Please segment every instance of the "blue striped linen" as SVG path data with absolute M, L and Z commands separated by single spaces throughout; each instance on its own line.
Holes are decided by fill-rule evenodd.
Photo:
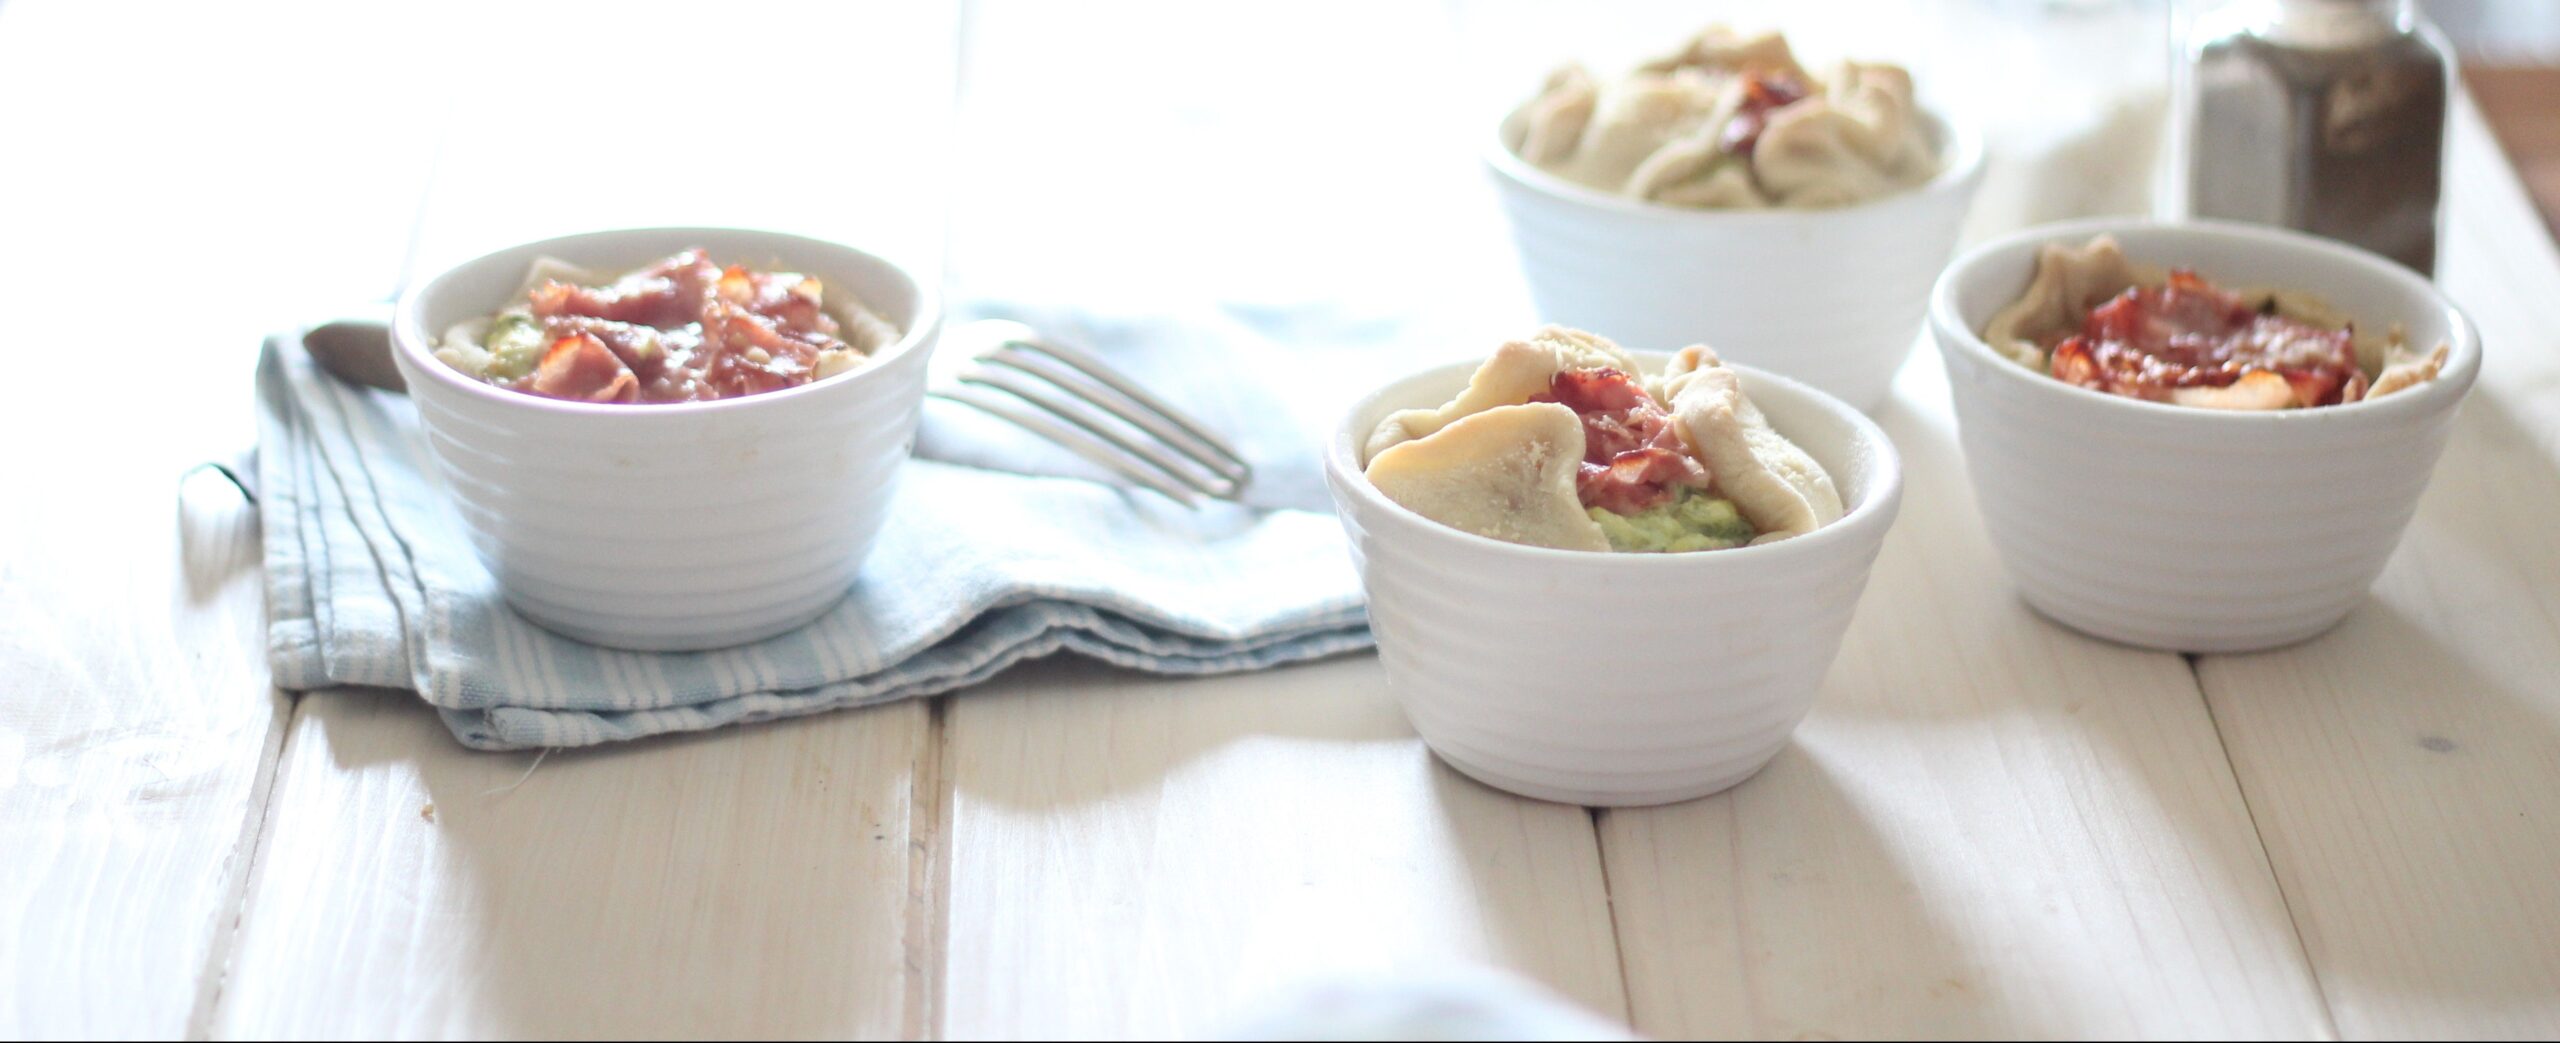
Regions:
M 1360 591 L 1335 520 L 1319 512 L 1217 505 L 1197 512 L 1106 485 L 919 460 L 908 464 L 891 518 L 853 591 L 832 613 L 797 631 L 751 645 L 702 653 L 641 653 L 605 649 L 550 633 L 507 609 L 448 506 L 408 399 L 348 386 L 317 371 L 294 334 L 270 339 L 259 363 L 259 481 L 269 599 L 268 642 L 275 683 L 290 690 L 361 684 L 416 691 L 467 746 L 488 750 L 581 746 L 888 702 L 966 688 L 1026 659 L 1067 650 L 1137 671 L 1188 675 L 1253 670 L 1370 647 Z M 1293 433 L 1245 437 L 1247 447 L 1269 442 L 1300 458 L 1264 465 L 1304 488 L 1314 447 Z M 949 417 L 928 424 L 926 443 L 951 440 Z

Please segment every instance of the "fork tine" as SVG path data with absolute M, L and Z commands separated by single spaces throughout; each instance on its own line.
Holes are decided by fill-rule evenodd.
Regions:
M 986 319 L 962 324 L 949 332 L 953 344 L 971 344 L 970 350 L 936 354 L 928 394 L 971 407 L 1019 426 L 1186 506 L 1196 506 L 1195 494 L 1228 500 L 1239 499 L 1252 474 L 1252 466 L 1230 444 L 1169 403 L 1117 373 L 1091 354 L 1041 339 L 1032 328 L 1010 320 Z
M 1194 490 L 1171 482 L 1147 468 L 1134 465 L 1127 455 L 1114 451 L 1111 445 L 1088 433 L 1089 428 L 1062 422 L 1039 409 L 1028 408 L 1020 401 L 986 387 L 965 384 L 928 391 L 931 396 L 966 405 L 1020 426 L 1120 475 L 1188 507 L 1198 506 Z
M 1146 411 L 1167 421 L 1189 437 L 1194 447 L 1205 448 L 1229 466 L 1221 467 L 1205 458 L 1201 462 L 1240 484 L 1250 479 L 1251 466 L 1237 450 L 1177 407 L 1123 377 L 1098 359 L 1083 351 L 1044 339 L 1014 338 L 1007 341 L 1007 347 L 1017 347 L 1051 357 L 1110 389 Z M 1169 442 L 1188 449 L 1183 438 L 1150 429 Z M 990 355 L 1006 354 L 1002 349 Z
M 1008 372 L 1021 374 L 1060 390 L 1083 404 L 1150 436 L 1156 444 L 1169 448 L 1200 469 L 1221 479 L 1227 486 L 1240 487 L 1250 478 L 1250 467 L 1227 456 L 1222 450 L 1206 444 L 1179 425 L 1179 421 L 1159 414 L 1081 375 L 1083 371 L 1042 355 L 1020 351 L 1008 346 L 981 356 L 979 373 Z
M 990 387 L 1013 395 L 1101 439 L 1162 472 L 1164 476 L 1214 498 L 1233 498 L 1241 486 L 1227 475 L 1212 472 L 1205 476 L 1183 465 L 1183 461 L 1156 444 L 1128 436 L 1121 429 L 1092 415 L 1096 411 L 1125 420 L 1129 418 L 1105 405 L 1077 395 L 1072 387 L 1042 382 L 1039 375 L 1006 368 L 980 368 L 962 375 L 961 382 Z

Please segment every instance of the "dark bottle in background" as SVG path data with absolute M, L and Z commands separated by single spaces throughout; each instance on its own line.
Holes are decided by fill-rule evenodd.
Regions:
M 2188 120 L 2189 206 L 2195 216 L 2281 225 L 2356 244 L 2432 276 L 2436 259 L 2451 60 L 2439 37 L 2418 22 L 2408 0 L 2247 0 L 2200 19 L 2195 34 Z

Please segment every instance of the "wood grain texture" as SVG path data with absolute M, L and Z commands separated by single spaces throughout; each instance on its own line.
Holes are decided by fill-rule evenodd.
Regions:
M 77 517 L 41 510 L 31 496 L 0 505 L 0 546 L 61 550 L 0 556 L 0 792 L 0 1036 L 175 1036 L 186 1028 L 224 942 L 288 701 L 268 687 L 262 658 L 256 517 L 224 483 L 210 476 L 180 488 L 172 472 L 162 472 L 156 489 L 137 482 L 104 487 Z
M 149 32 L 101 5 L 25 0 L 0 7 L 0 259 L 0 310 L 8 314 L 11 378 L 0 382 L 0 611 L 0 1037 L 175 1037 L 196 1030 L 216 989 L 289 701 L 267 685 L 256 512 L 217 477 L 180 478 L 191 463 L 236 457 L 252 440 L 250 380 L 260 335 L 320 300 L 379 295 L 391 284 L 421 179 L 373 169 L 385 151 L 368 138 L 316 145 L 310 130 L 403 111 L 419 100 L 398 61 L 304 52 L 264 30 L 277 5 L 170 6 L 151 12 Z M 369 38 L 400 22 L 395 12 L 330 8 L 295 12 L 310 32 Z
M 340 690 L 305 695 L 276 788 L 231 978 L 213 1030 L 218 1037 L 579 1038 L 898 1036 L 920 1027 L 908 1005 L 911 778 L 928 748 L 925 706 L 904 705 L 600 750 L 492 756 L 463 750 L 404 693 Z
M 1431 759 L 1390 701 L 1373 656 L 1200 682 L 1144 678 L 1077 661 L 1021 668 L 946 708 L 947 930 L 939 1027 L 946 1038 L 1204 1036 L 1245 1010 L 1312 983 L 1470 962 L 1513 968 L 1614 1019 L 1624 1011 L 1599 860 L 1586 811 L 1505 796 L 1467 780 Z
M 1815 711 L 1769 769 L 1732 791 L 1691 804 L 1605 813 L 1600 828 L 1636 1027 L 1650 1035 L 1801 1038 L 2307 1036 L 2327 1029 L 2318 995 L 2189 669 L 2181 657 L 2102 644 L 2039 618 L 2016 599 L 1982 532 L 1944 407 L 1943 377 L 1932 354 L 1915 361 L 1882 421 L 1906 460 L 1905 506 Z
M 2411 528 L 2369 601 L 2331 634 L 2276 653 L 2203 659 L 2200 676 L 2341 1032 L 2350 1038 L 2547 1037 L 2560 1033 L 2560 836 L 2560 546 L 2550 520 L 2560 516 L 2560 261 L 2475 112 L 2466 108 L 2457 122 L 2450 190 L 2452 233 L 2442 284 L 2482 327 L 2485 366 Z
M 8 0 L 0 9 L 0 295 L 13 349 L 96 342 L 100 315 L 142 365 L 108 394 L 39 380 L 0 380 L 0 436 L 13 445 L 0 498 L 0 1036 L 1196 1035 L 1297 984 L 1467 961 L 1509 966 L 1653 1034 L 2552 1036 L 2560 1031 L 2560 551 L 2560 263 L 2472 112 L 2458 122 L 2447 286 L 2488 331 L 2490 362 L 2407 542 L 2370 603 L 2328 638 L 2259 656 L 2184 662 L 2076 638 L 2020 608 L 1982 544 L 1930 361 L 1916 365 L 1886 422 L 1911 463 L 1910 499 L 1819 710 L 1762 778 L 1703 803 L 1601 816 L 1497 795 L 1431 761 L 1362 657 L 1239 678 L 1166 682 L 1069 661 L 1031 665 L 964 697 L 534 760 L 466 753 L 406 694 L 336 690 L 292 703 L 266 686 L 253 514 L 215 480 L 181 471 L 248 446 L 250 364 L 261 332 L 388 293 L 402 273 L 533 236 L 613 224 L 738 223 L 815 232 L 933 264 L 942 244 L 952 5 L 755 3 L 706 21 L 664 7 L 384 5 L 259 2 L 129 9 L 65 0 Z M 738 146 L 737 95 L 671 92 L 648 107 L 597 104 L 591 67 L 531 61 L 504 78 L 469 74 L 462 48 L 601 26 L 605 33 L 757 58 L 761 101 L 818 188 L 788 193 L 629 172 L 598 140 Z M 1109 71 L 1137 99 L 1158 87 L 1134 66 Z M 1317 43 L 1328 30 L 1289 12 L 1271 21 Z M 564 119 L 582 128 L 561 147 L 526 147 Z

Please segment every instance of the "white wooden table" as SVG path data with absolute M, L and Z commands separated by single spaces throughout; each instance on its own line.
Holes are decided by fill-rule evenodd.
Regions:
M 959 20 L 947 5 L 864 4 L 580 29 L 573 12 L 9 0 L 0 10 L 0 445 L 0 1037 L 1196 1034 L 1292 982 L 1469 961 L 1512 968 L 1644 1033 L 1773 1036 L 2550 1036 L 2560 1031 L 2560 260 L 2475 115 L 2457 121 L 2446 285 L 2485 329 L 2490 362 L 2406 541 L 2368 603 L 2328 637 L 2272 654 L 2191 659 L 2100 644 L 2038 619 L 2018 603 L 1981 537 L 1934 362 L 1916 361 L 1883 421 L 1909 461 L 1907 504 L 1815 713 L 1767 772 L 1726 795 L 1668 808 L 1598 813 L 1505 797 L 1434 763 L 1393 707 L 1367 655 L 1239 678 L 1168 682 L 1070 661 L 1027 665 L 965 696 L 551 757 L 467 753 L 410 697 L 367 689 L 278 694 L 266 679 L 255 514 L 216 479 L 179 473 L 250 444 L 249 368 L 262 331 L 389 292 L 407 272 L 502 242 L 588 226 L 699 221 L 789 226 L 932 255 L 954 192 L 1002 215 L 1008 172 L 934 158 L 1002 152 L 982 121 L 947 119 Z M 796 142 L 775 170 L 821 172 L 807 192 L 732 191 L 596 165 L 578 128 L 718 144 L 724 118 Z M 585 31 L 738 57 L 725 75 L 809 104 L 807 131 L 730 93 L 617 93 L 605 71 L 509 43 Z M 1363 34 L 1436 25 L 1439 4 L 1275 14 L 1253 31 L 1265 47 L 1338 46 L 1330 70 L 1388 67 Z M 1048 59 L 1134 97 L 1254 59 L 1208 41 L 1149 70 L 1073 50 Z M 1176 208 L 1215 194 L 1064 163 L 1042 175 Z M 1080 14 L 1017 13 L 973 44 L 1031 57 Z M 1004 110 L 1113 144 L 1110 113 L 1043 108 L 1035 90 Z M 964 255 L 1003 224 L 961 215 L 947 242 Z M 1267 132 L 1303 141 L 1302 113 L 1273 109 Z M 1394 273 L 1404 260 L 1345 258 L 1352 273 Z M 1338 166 L 1286 150 L 1247 162 Z

